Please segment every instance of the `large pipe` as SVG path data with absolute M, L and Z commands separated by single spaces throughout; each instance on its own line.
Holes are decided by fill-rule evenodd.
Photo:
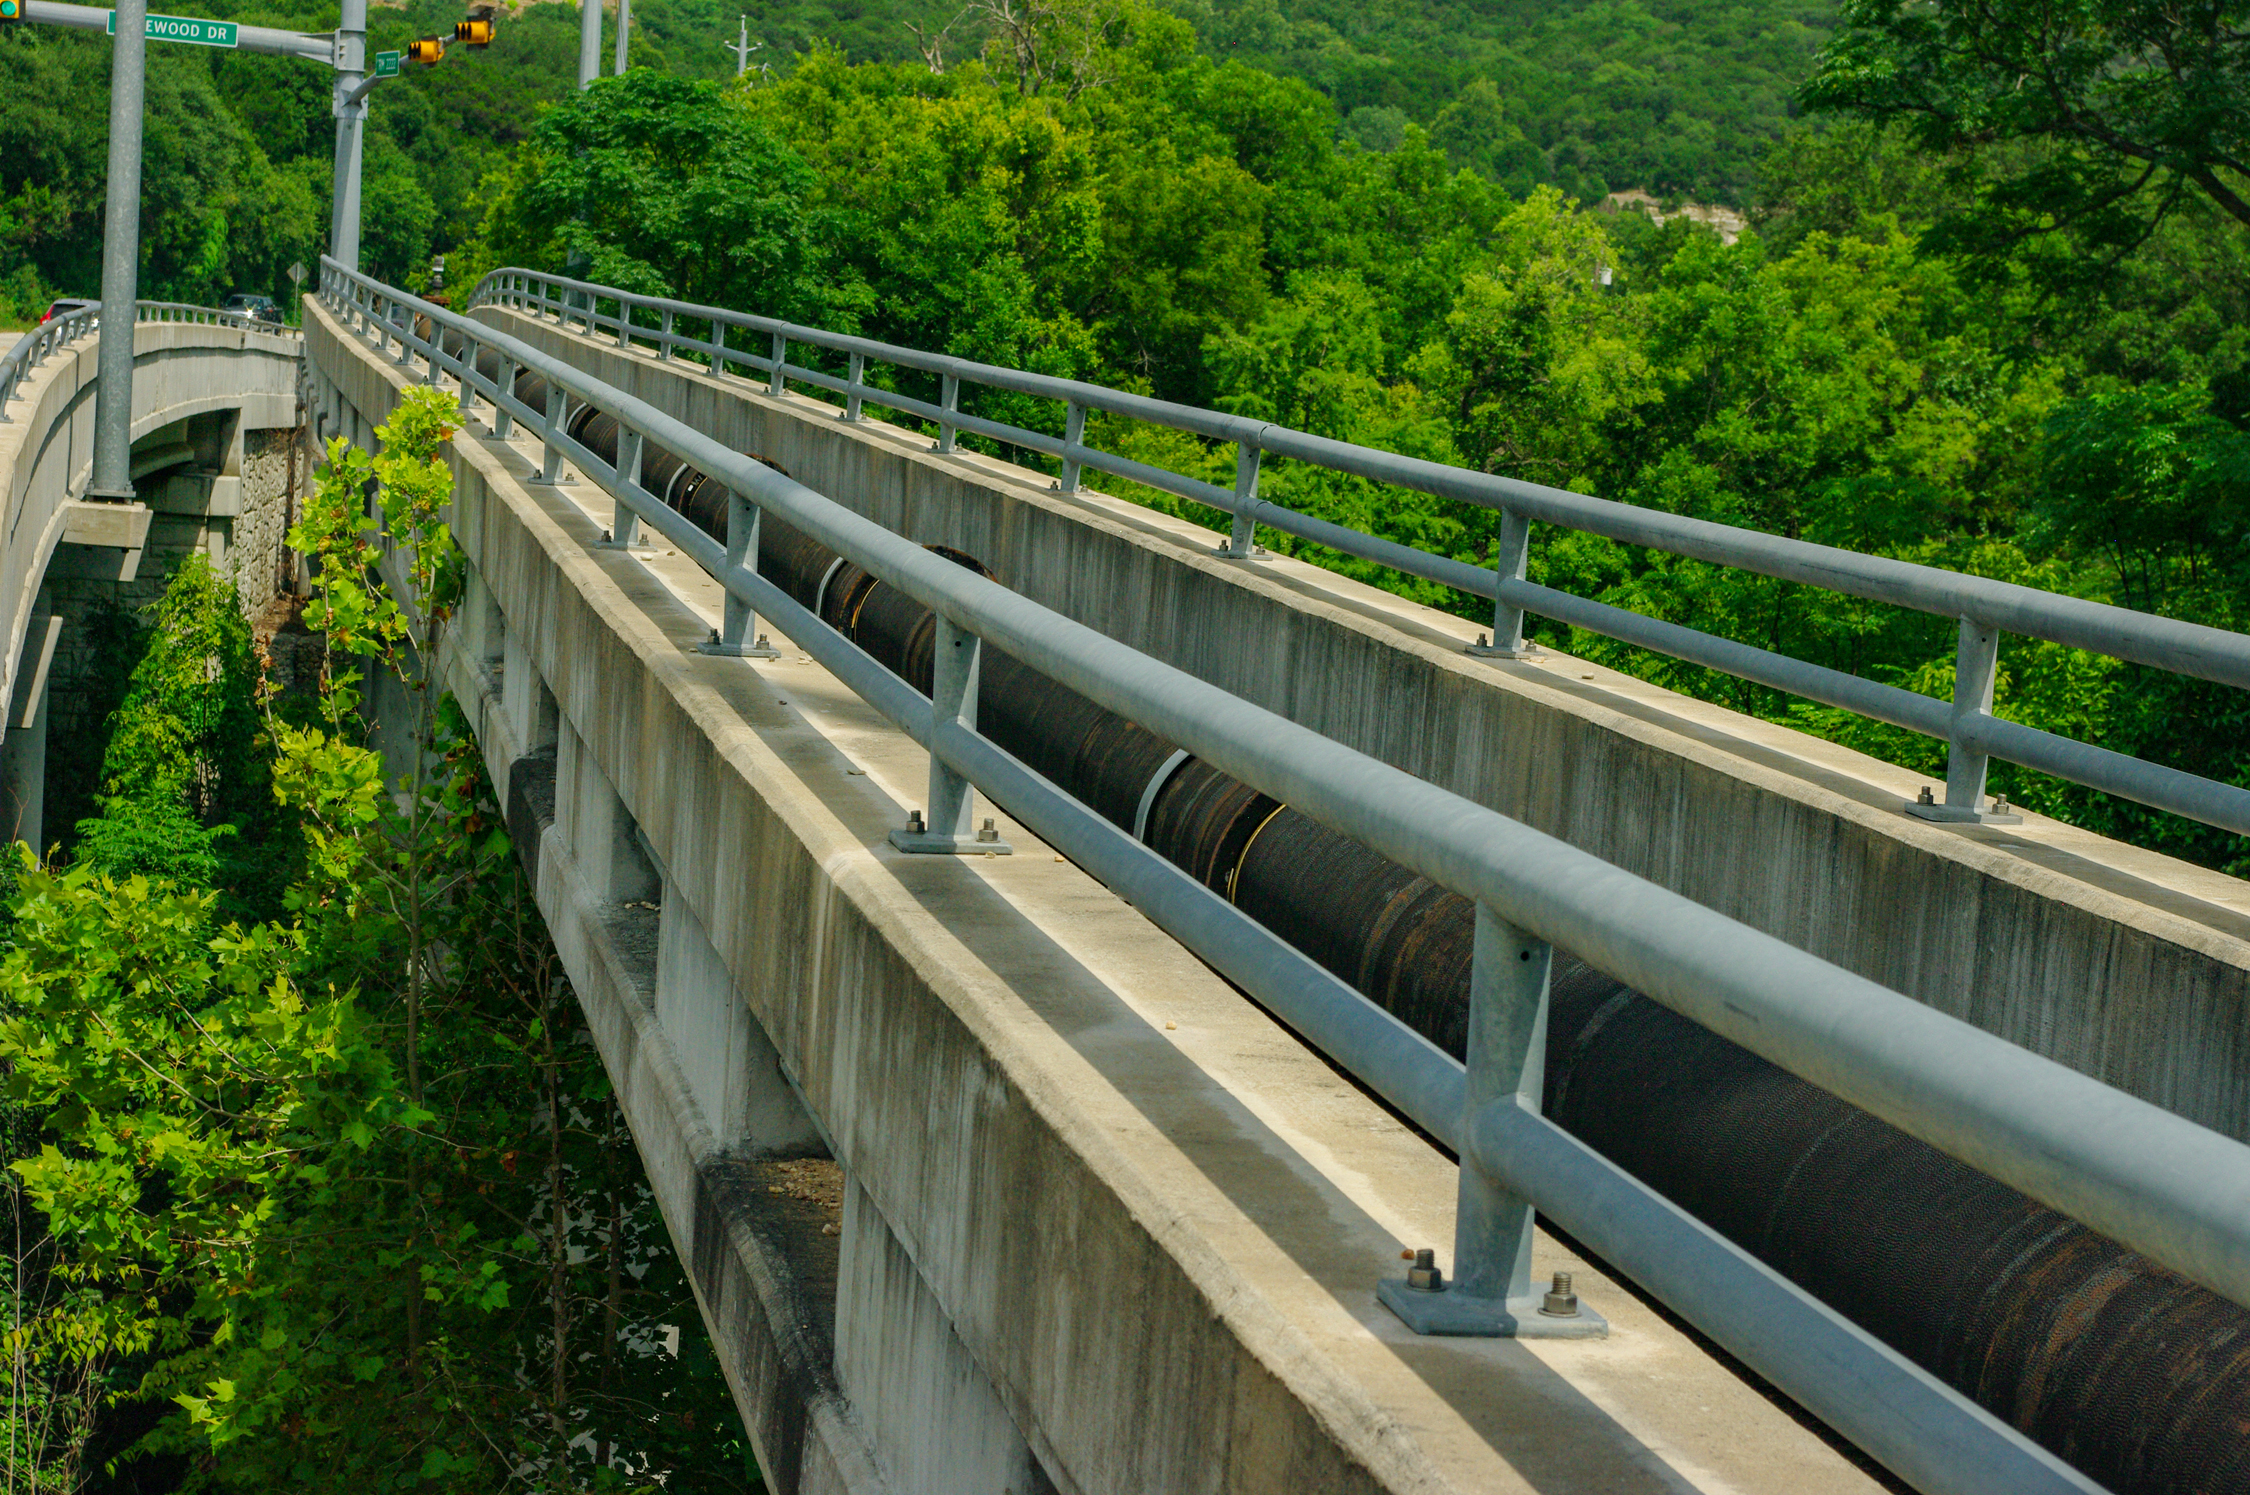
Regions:
M 2250 1487 L 2250 1310 L 2158 1266 L 1558 951 L 1543 1106 L 1550 1119 L 1864 1328 L 2120 1495 L 2204 1495 Z M 1464 1050 L 1475 905 L 1205 763 L 1181 755 L 1164 739 L 993 649 L 985 654 L 979 726 L 995 743 L 1184 870 L 1457 1058 Z M 929 609 L 768 513 L 761 534 L 759 571 L 915 689 L 929 691 L 935 622 Z M 643 451 L 644 486 L 707 533 L 724 540 L 725 487 L 652 445 Z M 589 408 L 570 423 L 572 436 L 603 457 L 615 452 L 616 421 Z M 514 392 L 540 406 L 546 381 L 525 371 Z M 939 552 L 987 576 L 971 556 Z
M 86 498 L 129 503 L 134 497 L 130 463 L 146 49 L 146 0 L 119 0 L 112 50 L 107 192 L 103 254 L 101 331 L 92 469 Z

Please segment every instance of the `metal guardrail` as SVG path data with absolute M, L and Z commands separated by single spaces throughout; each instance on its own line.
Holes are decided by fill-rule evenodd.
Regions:
M 524 341 L 324 260 L 320 294 L 343 323 L 432 382 L 456 378 L 465 411 L 487 401 L 497 436 L 520 424 L 543 443 L 542 482 L 566 460 L 617 500 L 616 540 L 644 522 L 718 581 L 729 597 L 727 634 L 747 637 L 759 613 L 931 753 L 930 805 L 953 804 L 965 828 L 971 789 L 983 791 L 1462 1157 L 1464 1182 L 1455 1276 L 1500 1276 L 1509 1301 L 1529 1293 L 1514 1247 L 1534 1208 L 1548 1214 L 1917 1488 L 1931 1492 L 2094 1491 L 2093 1483 L 1537 1114 L 1538 1086 L 1517 1087 L 1544 1024 L 1545 962 L 1553 944 L 1737 1043 L 2240 1304 L 2250 1301 L 2250 1148 L 1782 943 L 1510 819 L 1313 733 L 976 576 Z M 1465 1066 L 973 730 L 976 653 L 984 642 L 1479 905 L 1470 1031 L 1495 1034 Z M 940 621 L 934 694 L 925 698 L 756 572 L 757 519 L 769 511 L 935 611 Z M 641 455 L 654 442 L 731 488 L 729 538 L 723 546 L 640 485 Z M 568 435 L 573 410 L 589 404 L 620 423 L 615 463 Z M 547 379 L 544 409 L 514 396 L 518 369 Z M 498 358 L 497 378 L 477 371 L 486 350 Z
M 0 358 L 0 423 L 12 423 L 7 407 L 18 398 L 18 390 L 29 372 L 63 347 L 99 329 L 100 305 L 96 303 L 55 317 L 20 337 L 16 345 Z M 216 325 L 301 338 L 301 330 L 243 314 L 191 304 L 144 300 L 136 302 L 136 323 L 165 322 Z
M 1986 767 L 1995 757 L 2241 834 L 2250 834 L 2250 791 L 2000 718 L 1990 708 L 2002 635 L 2016 633 L 2239 688 L 2250 688 L 2250 636 L 2006 583 L 1670 514 L 1335 441 L 1264 422 L 715 308 L 645 296 L 516 267 L 488 273 L 470 303 L 504 305 L 654 347 L 660 359 L 690 352 L 723 376 L 732 365 L 761 372 L 776 395 L 792 382 L 842 396 L 846 421 L 871 403 L 937 424 L 941 452 L 964 430 L 1051 457 L 1061 463 L 1058 491 L 1071 493 L 1088 467 L 1218 508 L 1235 516 L 1222 556 L 1248 557 L 1259 524 L 1496 602 L 1491 653 L 1510 658 L 1523 650 L 1522 621 L 1527 612 L 1948 742 L 1945 799 L 1907 808 L 1930 819 L 1972 821 L 1986 812 Z M 1531 526 L 1536 522 L 1958 620 L 1956 682 L 1951 703 L 1532 583 L 1525 576 Z M 1502 512 L 1499 551 L 1491 568 L 1437 556 L 1280 507 L 1257 496 L 1261 460 L 1267 454 Z M 1232 490 L 1098 450 L 1083 441 L 1087 412 L 1100 411 L 1236 445 L 1238 477 Z M 1056 401 L 1065 406 L 1063 438 L 964 413 L 959 398 L 965 383 Z M 942 396 L 937 405 L 866 383 L 870 361 L 937 376 Z M 846 377 L 787 361 L 793 344 L 846 356 Z M 765 341 L 766 352 L 727 346 L 729 328 Z M 706 324 L 708 338 L 677 331 L 681 320 Z

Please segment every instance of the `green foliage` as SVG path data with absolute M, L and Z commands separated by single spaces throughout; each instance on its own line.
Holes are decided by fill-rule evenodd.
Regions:
M 1954 173 L 1969 199 L 1942 221 L 1939 242 L 1974 255 L 1991 255 L 2060 229 L 2067 243 L 2037 255 L 2042 274 L 2064 285 L 2085 286 L 2146 240 L 2155 225 L 2194 193 L 2239 222 L 2250 223 L 2243 160 L 2250 133 L 2250 48 L 2241 0 L 2206 0 L 2186 5 L 2140 0 L 2001 0 L 1997 3 L 1901 5 L 1892 0 L 1845 0 L 1841 29 L 1800 94 L 1811 107 L 1904 126 L 1925 149 L 1954 156 Z
M 330 665 L 312 721 L 256 714 L 258 784 L 292 832 L 285 910 L 229 920 L 230 864 L 174 855 L 164 877 L 121 873 L 91 854 L 66 869 L 41 867 L 22 849 L 0 958 L 0 1052 L 20 1239 L 39 1243 L 0 1276 L 22 1329 L 8 1341 L 25 1436 L 59 1489 L 72 1488 L 93 1434 L 160 1484 L 166 1459 L 190 1489 L 501 1489 L 738 1492 L 755 1483 L 716 1361 L 693 1348 L 698 1315 L 602 1069 L 522 878 L 467 723 L 423 668 L 458 600 L 463 568 L 446 526 L 452 408 L 436 391 L 413 390 L 379 430 L 381 456 L 333 446 L 292 539 L 318 558 L 314 623 L 326 630 Z M 227 785 L 222 753 L 256 674 L 223 584 L 185 567 L 160 608 L 109 754 L 143 785 Z M 384 553 L 366 507 L 371 483 L 384 521 Z M 224 893 L 188 885 L 183 872 L 213 872 Z
M 98 815 L 77 822 L 75 856 L 117 877 L 144 875 L 221 893 L 229 915 L 257 917 L 275 912 L 291 859 L 290 828 L 276 817 L 271 791 L 271 745 L 256 698 L 260 672 L 232 582 L 215 572 L 200 552 L 184 558 L 157 604 L 122 699 L 109 717 L 97 793 Z
M 810 170 L 758 123 L 728 103 L 716 84 L 671 78 L 649 69 L 635 69 L 567 102 L 544 116 L 515 167 L 515 188 L 489 232 L 496 254 L 514 261 L 560 262 L 582 255 L 590 279 L 644 292 L 671 287 L 682 297 L 712 303 L 756 297 L 780 316 L 820 315 L 825 311 L 823 251 L 831 230 L 823 215 L 806 206 L 816 187 Z

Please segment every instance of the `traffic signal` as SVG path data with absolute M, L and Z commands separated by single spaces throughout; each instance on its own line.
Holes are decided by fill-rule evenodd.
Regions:
M 495 35 L 494 8 L 487 6 L 481 6 L 471 11 L 468 19 L 455 24 L 453 39 L 468 46 L 481 49 L 490 45 Z
M 22 22 L 25 18 L 25 0 L 0 0 L 0 24 Z
M 444 41 L 435 35 L 412 40 L 406 49 L 408 61 L 424 65 L 434 65 L 442 59 L 444 51 Z

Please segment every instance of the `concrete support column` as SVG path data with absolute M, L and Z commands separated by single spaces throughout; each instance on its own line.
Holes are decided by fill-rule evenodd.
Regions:
M 36 851 L 44 852 L 42 813 L 47 740 L 49 685 L 55 651 L 64 620 L 50 611 L 48 600 L 42 594 L 32 618 L 19 661 L 0 750 L 0 837 L 28 842 Z
M 521 639 L 512 631 L 505 631 L 502 641 L 503 666 L 501 696 L 503 720 L 519 754 L 532 754 L 558 745 L 559 710 Z
M 896 1495 L 956 1495 L 967 1490 L 1002 1495 L 1050 1495 L 1054 1488 L 907 1253 L 861 1186 L 848 1178 L 845 1189 L 836 1314 L 836 1369 L 841 1386 L 867 1428 Z
M 667 881 L 661 905 L 656 984 L 657 1021 L 670 1042 L 697 1107 L 722 1147 L 756 1156 L 826 1156 L 826 1145 L 781 1066 L 775 1047 L 737 993 L 730 975 L 701 923 Z
M 562 720 L 557 738 L 556 797 L 555 818 L 592 897 L 602 903 L 657 905 L 663 892 L 661 875 L 641 843 L 633 819 L 609 779 L 568 720 Z

